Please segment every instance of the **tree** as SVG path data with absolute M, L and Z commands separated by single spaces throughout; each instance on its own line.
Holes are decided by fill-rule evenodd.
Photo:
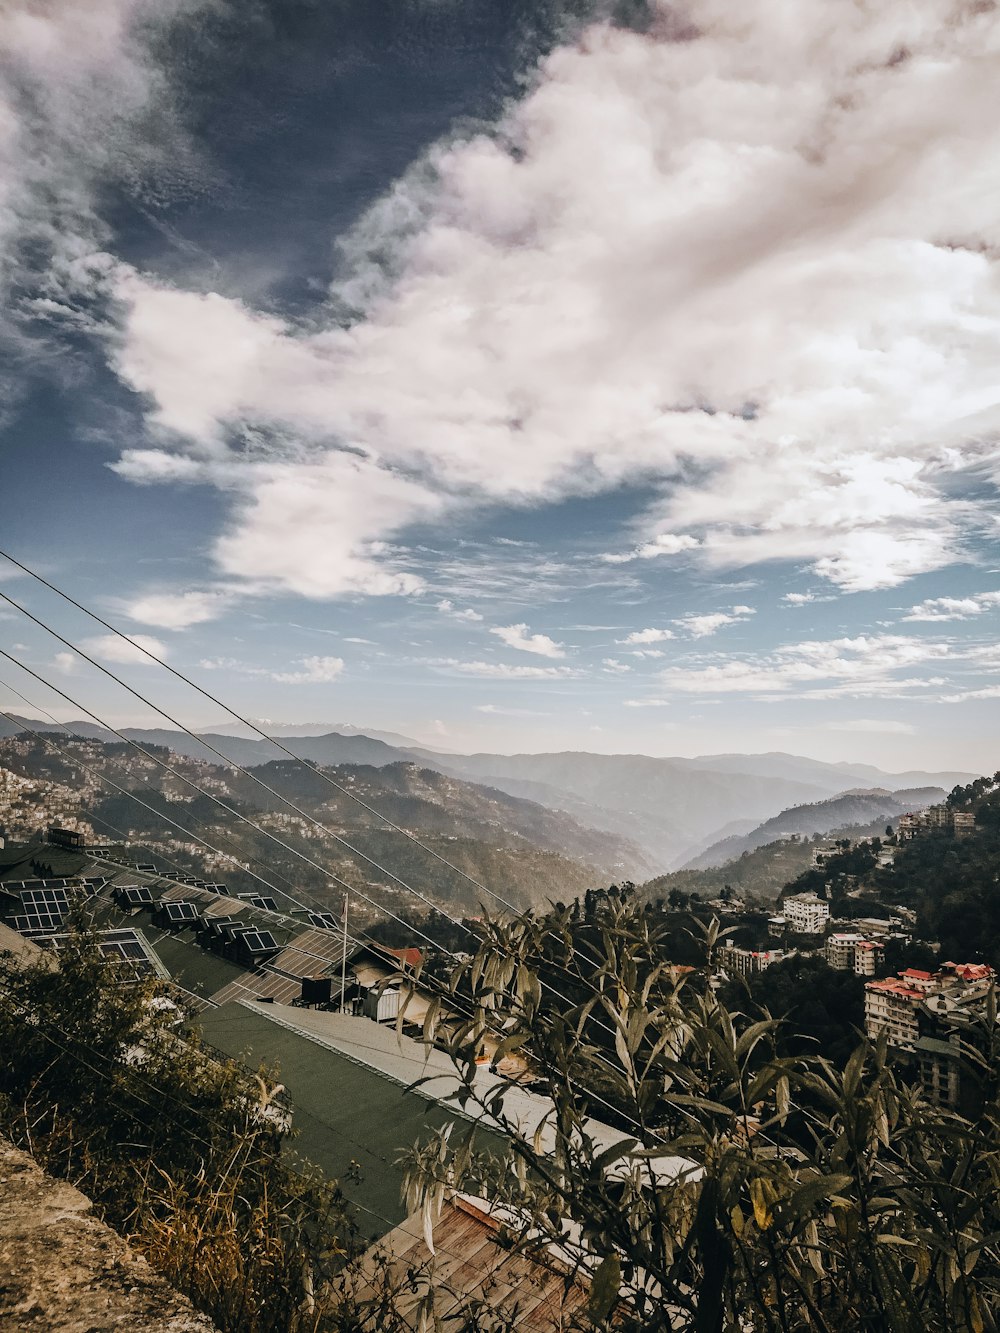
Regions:
M 226 1333 L 289 1333 L 338 1325 L 317 1323 L 317 1307 L 327 1290 L 332 1310 L 340 1305 L 330 1281 L 354 1239 L 340 1192 L 322 1179 L 293 1171 L 282 1161 L 281 1148 L 287 1129 L 277 1085 L 265 1069 L 255 1075 L 240 1064 L 214 1057 L 176 1027 L 180 1012 L 159 983 L 139 984 L 102 958 L 91 935 L 71 935 L 55 967 L 50 953 L 28 967 L 0 952 L 0 1131 L 30 1151 L 48 1172 L 70 1180 L 92 1198 L 98 1211 Z
M 504 1126 L 511 1144 L 510 1161 L 498 1163 L 443 1135 L 412 1157 L 410 1192 L 430 1226 L 444 1194 L 474 1176 L 478 1189 L 505 1206 L 512 1246 L 557 1245 L 592 1276 L 588 1327 L 605 1330 L 776 1333 L 851 1329 L 880 1333 L 940 1333 L 956 1329 L 994 1329 L 1000 1308 L 1000 1136 L 995 1009 L 983 1025 L 986 1107 L 975 1125 L 937 1110 L 897 1079 L 883 1043 L 860 1042 L 841 1067 L 820 1055 L 782 1055 L 779 1021 L 751 1001 L 731 1010 L 711 987 L 709 967 L 677 977 L 650 914 L 611 896 L 585 966 L 569 938 L 553 950 L 564 922 L 528 917 L 488 924 L 485 944 L 461 972 L 469 1020 L 450 1042 L 465 1106 L 487 1112 Z M 543 1150 L 530 1127 L 506 1112 L 500 1094 L 483 1100 L 475 1077 L 475 1051 L 486 1028 L 503 1032 L 502 1050 L 529 1052 L 536 1079 L 552 1100 L 551 1148 Z M 593 983 L 578 1004 L 557 1003 L 538 981 L 541 960 Z M 599 1150 L 588 1130 L 588 1115 L 612 1121 L 629 1134 L 616 1147 Z M 707 963 L 720 941 L 715 921 L 703 934 Z

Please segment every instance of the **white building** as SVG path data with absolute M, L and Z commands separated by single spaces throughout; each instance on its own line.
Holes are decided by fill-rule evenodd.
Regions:
M 794 951 L 772 950 L 750 950 L 735 946 L 731 940 L 727 940 L 727 946 L 719 955 L 719 962 L 731 976 L 736 975 L 749 976 L 765 970 L 775 963 L 792 956 Z
M 842 932 L 831 935 L 826 942 L 826 960 L 829 966 L 837 970 L 852 971 L 857 975 L 871 977 L 875 975 L 879 954 L 884 946 L 878 942 L 870 940 L 859 934 Z
M 797 933 L 808 934 L 818 934 L 822 932 L 830 917 L 829 904 L 814 893 L 803 893 L 787 897 L 782 904 L 783 912 L 789 928 Z

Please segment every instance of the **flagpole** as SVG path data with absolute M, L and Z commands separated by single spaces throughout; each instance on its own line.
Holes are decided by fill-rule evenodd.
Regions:
M 340 1012 L 344 1012 L 346 988 L 346 971 L 348 936 L 348 896 L 345 891 L 343 913 L 343 933 L 341 983 Z

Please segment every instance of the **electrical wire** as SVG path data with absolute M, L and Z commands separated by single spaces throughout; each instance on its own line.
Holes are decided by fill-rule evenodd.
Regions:
M 458 928 L 462 929 L 473 939 L 478 941 L 478 936 L 463 922 L 458 920 L 386 868 L 363 853 L 358 852 L 348 843 L 298 807 L 295 803 L 263 782 L 247 769 L 231 760 L 197 736 L 192 731 L 97 661 L 9 596 L 0 591 L 0 598 L 20 612 L 66 647 L 73 651 L 148 707 L 153 709 L 192 739 L 203 745 L 221 758 L 226 766 L 233 768 L 257 784 L 277 799 L 282 801 L 298 814 L 349 849 L 360 855 L 382 873 L 387 875 L 407 891 L 412 893 L 433 911 L 438 912 Z M 254 828 L 287 851 L 298 857 L 377 909 L 384 912 L 435 948 L 440 947 L 425 933 L 411 923 L 402 922 L 400 918 L 374 902 L 367 895 L 347 884 L 332 872 L 321 866 L 310 858 L 290 847 L 274 835 L 228 805 L 218 797 L 205 790 L 170 765 L 145 749 L 122 732 L 106 723 L 103 719 L 4 650 L 0 648 L 0 654 L 74 706 L 82 709 L 93 720 L 142 754 L 170 772 L 202 795 L 215 802 L 233 816 Z M 601 995 L 597 988 L 569 970 L 565 965 L 553 964 L 576 982 L 587 984 L 597 997 Z M 548 982 L 541 982 L 543 986 L 556 998 L 569 1005 L 573 1002 Z M 595 1050 L 596 1058 L 606 1063 L 611 1070 L 617 1073 L 614 1065 L 599 1050 Z M 593 1019 L 596 1024 L 614 1038 L 614 1030 L 598 1019 Z M 108 626 L 115 634 L 136 647 L 132 640 L 112 626 Z M 596 1098 L 617 1114 L 622 1114 L 591 1091 L 588 1095 Z M 94 618 L 101 619 L 70 598 L 65 598 Z M 44 580 L 40 580 L 55 591 L 60 591 Z M 547 933 L 558 939 L 554 932 L 548 929 Z M 292 755 L 296 762 L 302 763 L 297 756 Z M 634 1122 L 636 1128 L 642 1130 L 638 1123 Z
M 244 717 L 155 653 L 144 644 L 132 638 L 89 608 L 1 548 L 0 556 L 134 648 L 215 705 L 222 708 L 232 718 L 251 730 L 262 739 L 268 741 L 290 758 L 301 764 L 303 760 L 279 740 L 266 733 L 251 720 Z M 500 895 L 456 866 L 424 843 L 410 831 L 394 823 L 328 774 L 317 769 L 321 779 L 407 838 L 475 887 L 491 896 L 510 911 L 516 913 L 517 909 Z M 25 614 L 31 615 L 1 592 L 0 596 Z M 157 709 L 161 716 L 168 716 Z
M 294 802 L 264 782 L 250 770 L 232 760 L 172 716 L 123 680 L 115 673 L 97 661 L 74 643 L 65 637 L 8 595 L 0 591 L 0 599 L 6 602 L 69 649 L 76 653 L 96 669 L 113 681 L 146 706 L 151 708 L 190 738 L 205 747 L 222 760 L 224 765 L 234 769 L 266 791 L 272 796 L 281 801 L 290 809 L 355 854 L 359 856 L 398 884 L 405 890 L 411 893 L 433 911 L 439 912 L 455 926 L 466 931 L 470 938 L 475 938 L 474 934 L 465 924 L 441 908 L 425 895 L 408 884 L 393 872 L 353 846 L 302 809 Z M 220 706 L 226 707 L 210 695 L 153 654 L 96 615 L 74 599 L 63 593 L 52 584 L 36 575 L 4 552 L 0 551 L 3 556 L 38 579 L 69 602 L 99 623 L 110 629 L 115 634 L 134 648 L 138 648 L 153 660 L 165 667 L 213 702 L 218 702 Z M 75 702 L 64 692 L 59 690 L 4 650 L 0 649 L 0 654 L 70 701 Z M 120 731 L 102 722 L 101 724 L 125 742 L 131 744 L 147 757 L 159 762 L 156 758 Z M 498 894 L 473 880 L 462 872 L 458 872 L 489 894 L 509 910 L 516 913 L 516 909 Z M 569 998 L 556 989 L 550 982 L 545 982 L 545 986 L 554 996 L 565 1004 L 571 1004 Z M 555 969 L 562 972 L 575 982 L 581 980 L 578 974 L 574 974 L 565 965 L 553 962 Z M 309 768 L 311 772 L 324 776 L 318 768 L 306 765 L 286 747 L 278 745 L 299 764 Z M 393 828 L 399 828 L 366 803 L 358 802 Z M 437 855 L 407 831 L 400 829 L 414 842 L 433 855 Z M 181 775 L 177 776 L 204 795 L 209 795 Z M 559 938 L 550 928 L 546 933 L 559 942 Z M 600 960 L 590 956 L 589 961 L 600 967 Z M 604 1026 L 610 1035 L 614 1035 L 611 1029 L 602 1024 L 600 1020 L 595 1020 L 600 1026 Z M 100 721 L 93 712 L 84 709 L 92 719 Z M 339 790 L 341 784 L 333 783 Z M 238 714 L 231 714 L 242 721 Z M 597 994 L 596 987 L 590 987 Z M 230 809 L 221 802 L 223 808 Z M 84 707 L 79 704 L 74 705 L 78 707 Z M 437 856 L 438 861 L 444 859 Z
M 354 896 L 366 902 L 377 912 L 383 913 L 436 949 L 440 947 L 431 937 L 411 923 L 405 921 L 389 909 L 373 900 L 366 894 L 308 856 L 287 844 L 281 838 L 230 806 L 214 793 L 207 791 L 167 762 L 146 749 L 104 720 L 91 710 L 0 647 L 0 654 L 73 706 L 82 710 L 87 716 L 188 786 L 216 804 L 239 821 L 254 829 L 289 854 L 296 857 Z M 474 933 L 464 923 L 456 920 L 430 902 L 431 907 L 474 938 Z M 415 889 L 411 891 L 428 903 Z

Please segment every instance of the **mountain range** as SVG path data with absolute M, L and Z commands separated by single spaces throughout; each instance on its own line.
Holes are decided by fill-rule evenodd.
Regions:
M 742 836 L 791 809 L 816 804 L 858 788 L 889 793 L 915 788 L 950 788 L 975 776 L 960 772 L 885 772 L 868 765 L 825 762 L 783 753 L 658 758 L 644 755 L 610 755 L 579 752 L 504 755 L 484 753 L 465 755 L 441 752 L 422 747 L 392 744 L 366 730 L 346 726 L 341 730 L 309 735 L 283 735 L 280 742 L 297 757 L 322 766 L 361 765 L 376 768 L 407 762 L 569 815 L 579 825 L 623 839 L 639 848 L 640 861 L 663 871 L 684 865 L 723 839 Z M 122 733 L 141 745 L 160 744 L 190 758 L 219 763 L 218 754 L 245 768 L 288 758 L 276 744 L 216 730 L 193 737 L 177 730 L 127 728 Z M 90 722 L 74 722 L 64 726 L 23 719 L 35 731 L 68 731 L 108 742 L 115 736 Z M 16 727 L 0 719 L 0 737 L 16 734 Z

